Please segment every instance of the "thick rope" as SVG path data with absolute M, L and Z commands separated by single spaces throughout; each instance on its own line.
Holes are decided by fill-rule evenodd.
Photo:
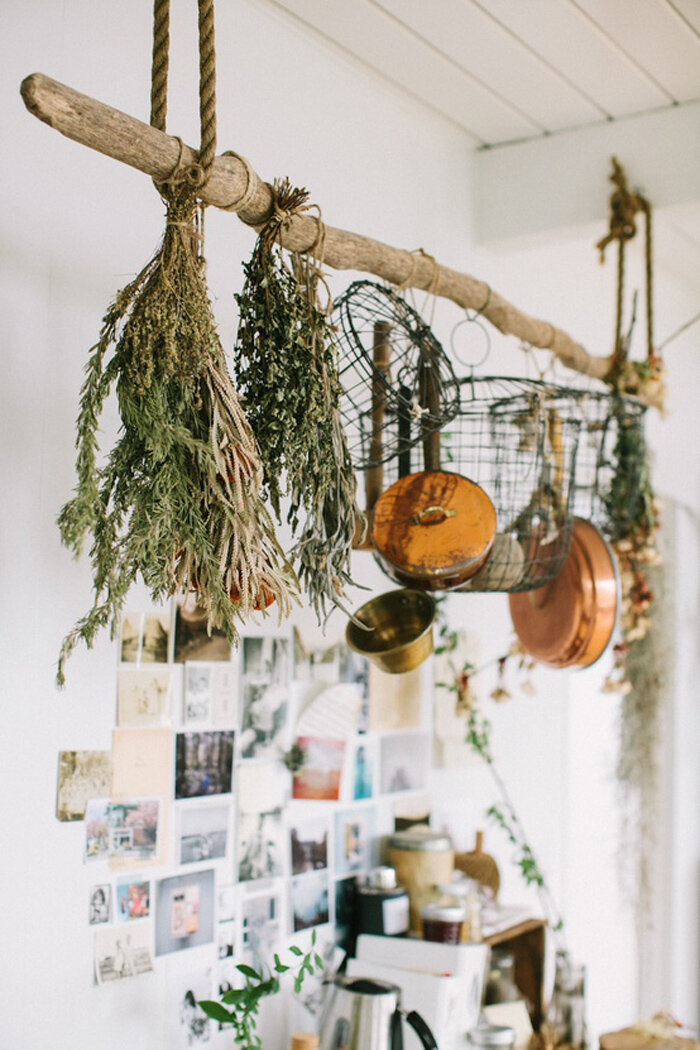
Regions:
M 647 332 L 647 355 L 649 359 L 655 354 L 653 328 L 653 255 L 652 232 L 652 212 L 650 202 L 643 200 L 645 220 L 645 260 L 646 282 L 646 310 Z
M 216 155 L 217 131 L 216 127 L 215 50 L 214 11 L 213 0 L 198 0 L 199 26 L 200 82 L 199 86 L 200 104 L 200 149 L 199 162 L 203 171 L 204 183 L 208 178 Z
M 153 39 L 152 65 L 151 76 L 151 105 L 150 124 L 164 133 L 166 125 L 167 101 L 167 87 L 169 63 L 169 51 L 170 7 L 169 0 L 154 0 Z
M 200 189 L 207 181 L 215 159 L 217 138 L 216 119 L 214 7 L 213 0 L 198 0 L 199 55 L 200 147 L 198 162 L 184 173 L 186 178 L 195 188 Z M 166 125 L 170 35 L 170 0 L 154 0 L 152 65 L 151 72 L 151 125 L 164 132 Z M 171 177 L 170 182 L 175 182 L 175 177 Z

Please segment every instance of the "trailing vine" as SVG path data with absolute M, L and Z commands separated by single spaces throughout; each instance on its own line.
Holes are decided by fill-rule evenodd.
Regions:
M 449 656 L 457 650 L 459 634 L 450 628 L 440 601 L 436 621 L 439 643 L 435 650 L 437 654 L 446 654 L 451 677 L 448 681 L 435 683 L 437 687 L 445 689 L 454 694 L 458 710 L 466 713 L 466 741 L 486 765 L 500 796 L 500 803 L 491 805 L 486 815 L 504 832 L 514 849 L 515 862 L 526 885 L 534 887 L 538 894 L 546 917 L 560 947 L 564 948 L 564 924 L 548 885 L 527 837 L 506 785 L 496 765 L 493 752 L 491 722 L 478 711 L 476 699 L 470 687 L 471 680 L 487 666 L 477 668 L 467 661 L 457 665 Z M 501 657 L 497 662 L 502 670 L 502 662 L 508 658 Z M 465 697 L 469 697 L 469 703 L 465 706 Z

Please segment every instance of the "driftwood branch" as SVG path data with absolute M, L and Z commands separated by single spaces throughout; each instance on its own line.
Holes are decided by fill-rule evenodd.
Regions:
M 567 368 L 602 380 L 609 374 L 612 358 L 592 356 L 563 330 L 523 313 L 490 288 L 485 282 L 434 263 L 430 258 L 392 247 L 352 232 L 326 226 L 324 260 L 333 269 L 368 272 L 392 284 L 430 290 L 464 308 L 475 309 L 502 333 L 512 335 L 529 345 L 550 350 Z M 20 91 L 29 112 L 67 137 L 137 169 L 159 181 L 166 180 L 179 163 L 194 164 L 198 155 L 190 147 L 142 122 L 38 73 L 24 79 Z M 237 156 L 218 156 L 201 197 L 207 204 L 234 211 L 247 225 L 258 226 L 266 220 L 272 207 L 272 189 Z M 294 216 L 284 234 L 283 243 L 288 249 L 302 252 L 310 250 L 318 242 L 318 223 L 312 216 Z

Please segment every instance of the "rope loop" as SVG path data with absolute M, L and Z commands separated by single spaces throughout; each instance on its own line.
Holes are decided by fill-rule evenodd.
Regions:
M 180 142 L 180 156 L 172 174 L 165 180 L 155 183 L 160 192 L 170 196 L 184 185 L 196 192 L 201 190 L 208 180 L 215 159 L 217 134 L 216 129 L 215 52 L 213 0 L 198 0 L 200 145 L 198 162 L 184 169 L 181 164 L 183 146 Z M 170 0 L 154 0 L 153 17 L 153 45 L 151 75 L 151 125 L 162 131 L 166 129 L 170 36 Z

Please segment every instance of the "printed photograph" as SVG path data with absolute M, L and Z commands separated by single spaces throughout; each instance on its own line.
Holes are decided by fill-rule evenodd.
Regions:
M 304 754 L 303 766 L 293 775 L 293 799 L 316 799 L 337 800 L 340 795 L 340 787 L 345 751 L 345 741 L 341 739 L 300 736 L 297 741 Z
M 242 882 L 275 877 L 285 873 L 286 841 L 282 814 L 286 796 L 287 773 L 274 763 L 242 765 L 238 772 L 238 879 Z
M 328 923 L 329 919 L 329 895 L 328 874 L 324 872 L 307 874 L 292 879 L 292 892 L 293 928 L 295 932 L 304 929 Z
M 141 644 L 141 633 L 143 618 L 143 613 L 128 612 L 122 615 L 120 634 L 120 660 L 124 663 L 139 663 Z
M 214 726 L 233 727 L 237 724 L 238 714 L 238 675 L 236 669 L 229 663 L 219 663 L 214 665 L 211 683 L 211 719 Z
M 229 803 L 216 805 L 184 805 L 179 808 L 179 838 L 178 849 L 179 863 L 183 865 L 209 860 L 220 859 L 226 856 L 231 808 Z
M 129 726 L 136 727 L 158 726 L 168 724 L 170 717 L 171 672 L 169 668 L 148 669 L 123 667 L 118 669 L 117 680 L 117 725 L 125 727 Z
M 116 890 L 116 918 L 118 922 L 125 922 L 131 920 L 147 918 L 150 914 L 150 882 L 146 880 L 126 880 L 118 882 Z
M 176 733 L 175 797 L 178 799 L 228 793 L 232 792 L 232 777 L 234 746 L 234 731 L 194 731 Z
M 171 615 L 169 609 L 160 612 L 147 614 L 131 612 L 124 614 L 121 621 L 120 642 L 120 658 L 123 663 L 168 663 Z
M 194 594 L 177 600 L 175 615 L 174 660 L 177 664 L 189 661 L 231 661 L 231 644 L 221 630 L 214 628 L 208 629 L 208 612 L 199 605 Z
M 168 610 L 157 614 L 148 614 L 144 616 L 142 629 L 140 663 L 168 663 L 171 620 L 170 607 Z
M 217 948 L 219 961 L 234 957 L 235 952 L 235 922 L 231 920 L 217 924 Z
M 242 898 L 241 905 L 242 942 L 243 953 L 252 963 L 267 962 L 278 948 L 282 934 L 281 925 L 281 900 L 278 892 Z
M 92 887 L 90 891 L 89 904 L 89 925 L 95 925 L 109 923 L 111 919 L 111 884 L 100 884 Z
M 262 637 L 244 637 L 242 641 L 241 688 L 242 701 L 241 754 L 242 758 L 263 758 L 275 753 L 276 747 L 284 746 L 289 706 L 290 656 L 289 637 L 266 636 Z
M 211 718 L 212 697 L 211 697 L 213 665 L 192 663 L 188 662 L 185 666 L 183 701 L 183 720 L 184 724 L 208 722 Z
M 126 928 L 112 927 L 96 930 L 94 943 L 95 961 L 95 974 L 98 985 L 102 985 L 148 973 L 153 971 L 153 959 L 151 947 L 153 930 L 150 922 L 143 922 Z
M 110 751 L 61 751 L 59 754 L 56 815 L 59 821 L 77 821 L 85 819 L 86 805 L 89 800 L 109 797 L 111 791 L 112 763 Z
M 85 813 L 86 837 L 85 857 L 87 861 L 98 860 L 107 860 L 110 854 L 109 824 L 110 800 L 107 798 L 89 799 Z
M 214 869 L 208 869 L 159 880 L 157 884 L 155 916 L 155 952 L 156 956 L 214 942 Z
M 213 988 L 213 974 L 211 966 L 200 971 L 182 973 L 168 969 L 166 988 L 165 1017 L 165 1027 L 168 1050 L 186 1050 L 210 1043 L 215 1026 L 215 1022 L 209 1020 L 197 1004 L 201 1000 L 208 1000 L 212 998 Z
M 115 858 L 146 860 L 154 858 L 157 850 L 158 824 L 160 803 L 158 799 L 136 799 L 123 802 L 114 802 L 110 804 L 108 817 L 109 829 L 109 858 Z
M 374 731 L 416 728 L 420 727 L 421 707 L 421 668 L 399 675 L 385 673 L 373 664 L 369 670 L 369 730 Z
M 298 823 L 290 828 L 291 864 L 293 875 L 298 875 L 303 873 L 328 868 L 328 837 L 329 831 L 327 819 L 322 818 L 312 820 L 308 819 Z
M 353 787 L 353 796 L 355 800 L 371 798 L 373 794 L 373 771 L 374 765 L 372 748 L 368 742 L 364 741 L 355 745 L 354 756 Z
M 157 850 L 159 799 L 135 799 L 122 802 L 112 802 L 108 799 L 94 799 L 89 801 L 86 813 L 86 859 L 90 861 L 104 859 L 154 859 Z
M 385 794 L 408 790 L 421 790 L 426 788 L 429 762 L 429 739 L 426 733 L 403 733 L 382 737 L 380 741 L 380 778 L 381 792 Z
M 234 919 L 236 915 L 237 905 L 237 888 L 235 884 L 231 883 L 223 886 L 219 886 L 217 891 L 216 908 L 217 919 L 220 923 Z
M 353 934 L 355 907 L 356 882 L 355 877 L 336 880 L 334 887 L 334 939 L 338 946 L 345 952 L 354 952 L 354 938 Z
M 296 725 L 296 737 L 336 738 L 344 740 L 358 732 L 362 723 L 362 714 L 363 700 L 357 686 L 351 683 L 338 683 L 324 688 L 307 703 L 299 715 Z
M 370 866 L 372 851 L 372 839 L 374 832 L 374 808 L 364 807 L 335 814 L 335 868 L 337 875 L 364 870 Z

